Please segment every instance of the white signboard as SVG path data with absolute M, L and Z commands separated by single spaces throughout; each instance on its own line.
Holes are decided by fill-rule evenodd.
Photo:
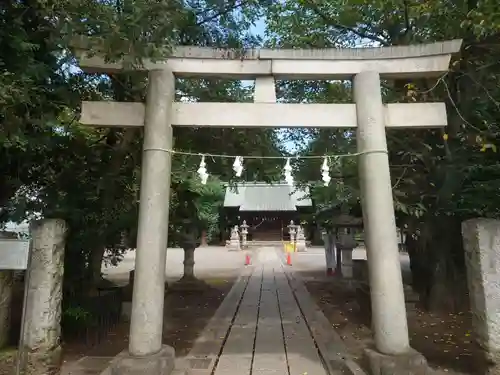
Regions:
M 0 270 L 26 270 L 28 265 L 29 251 L 30 240 L 8 239 L 0 239 Z

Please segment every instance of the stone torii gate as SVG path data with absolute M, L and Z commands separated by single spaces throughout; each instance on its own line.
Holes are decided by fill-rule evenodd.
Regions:
M 193 47 L 176 47 L 168 59 L 160 62 L 145 61 L 138 69 L 150 72 L 146 103 L 96 102 L 83 102 L 80 123 L 102 127 L 144 127 L 144 137 L 137 250 L 130 331 L 129 350 L 118 357 L 112 365 L 112 373 L 143 374 L 169 374 L 173 366 L 173 349 L 162 347 L 163 308 L 170 187 L 172 126 L 207 127 L 357 127 L 357 146 L 359 155 L 359 171 L 369 267 L 373 321 L 376 350 L 369 353 L 371 365 L 380 368 L 387 361 L 403 366 L 397 373 L 412 374 L 417 363 L 425 364 L 425 360 L 410 348 L 394 213 L 385 128 L 431 128 L 447 126 L 445 103 L 382 104 L 381 79 L 389 79 L 438 77 L 448 71 L 451 55 L 460 51 L 461 40 L 453 40 L 434 44 L 377 48 L 289 50 L 259 49 L 247 51 L 242 55 L 230 50 Z M 187 103 L 174 101 L 175 77 L 214 77 L 256 80 L 254 103 Z M 276 103 L 274 79 L 312 79 L 319 80 L 352 79 L 355 104 L 290 104 Z M 79 54 L 80 67 L 85 71 L 108 73 L 133 69 L 120 62 L 110 63 L 98 56 L 89 56 L 82 49 Z

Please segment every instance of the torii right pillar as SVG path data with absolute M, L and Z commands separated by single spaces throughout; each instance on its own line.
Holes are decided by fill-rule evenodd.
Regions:
M 362 71 L 353 78 L 354 96 L 358 123 L 357 132 L 357 144 L 359 155 L 358 163 L 361 191 L 361 196 L 369 272 L 372 313 L 372 328 L 374 332 L 375 348 L 368 348 L 365 352 L 373 374 L 388 375 L 399 375 L 426 374 L 428 370 L 426 359 L 410 347 L 405 302 L 395 219 L 386 137 L 384 111 L 382 99 L 379 73 L 374 71 Z

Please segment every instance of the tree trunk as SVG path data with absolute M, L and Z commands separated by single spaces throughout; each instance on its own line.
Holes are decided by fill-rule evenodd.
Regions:
M 454 294 L 456 294 L 447 274 L 447 260 L 445 254 L 438 254 L 434 263 L 434 268 L 432 276 L 432 283 L 430 284 L 426 301 L 426 306 L 429 311 L 455 311 L 456 304 L 454 298 Z
M 425 298 L 427 291 L 430 274 L 426 266 L 428 262 L 426 258 L 427 253 L 419 248 L 419 242 L 416 238 L 415 228 L 410 227 L 406 234 L 405 242 L 405 246 L 409 255 L 410 261 L 411 281 L 413 290 L 421 296 Z
M 406 237 L 406 244 L 410 258 L 410 266 L 412 274 L 412 288 L 420 295 L 420 299 L 429 311 L 461 311 L 467 304 L 467 287 L 462 239 L 459 218 L 446 216 L 432 216 L 419 225 L 419 233 L 418 237 L 413 233 L 409 231 Z
M 95 290 L 98 286 L 102 279 L 102 271 L 101 273 L 103 258 L 104 258 L 105 248 L 104 246 L 98 248 L 93 250 L 90 255 L 89 264 L 89 286 L 91 290 Z
M 432 283 L 430 287 L 428 299 L 428 308 L 432 311 L 438 310 L 453 311 L 462 311 L 467 305 L 467 277 L 465 267 L 465 262 L 463 245 L 461 231 L 461 222 L 460 218 L 446 216 L 436 218 L 432 226 L 433 232 L 433 245 L 431 249 L 433 257 L 433 266 Z

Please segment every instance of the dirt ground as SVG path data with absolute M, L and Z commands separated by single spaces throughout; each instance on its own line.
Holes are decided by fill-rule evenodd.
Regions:
M 183 356 L 187 354 L 198 336 L 214 314 L 224 298 L 230 290 L 235 280 L 236 279 L 208 279 L 204 281 L 211 287 L 201 292 L 185 293 L 167 291 L 165 299 L 164 344 L 174 347 L 177 356 Z M 129 323 L 123 322 L 116 327 L 100 344 L 90 348 L 80 342 L 68 342 L 63 344 L 64 362 L 70 362 L 75 361 L 85 356 L 113 357 L 128 346 Z M 15 356 L 15 351 L 11 349 L 0 353 L 0 375 L 10 375 L 12 370 Z
M 473 337 L 470 313 L 450 314 L 430 314 L 417 306 L 414 311 L 408 311 L 408 318 L 411 346 L 426 357 L 430 365 L 441 373 L 456 374 L 483 374 L 487 365 Z M 372 343 L 372 335 L 368 314 L 360 310 L 356 298 L 355 292 L 348 289 L 346 285 L 330 279 L 318 281 L 307 281 L 306 285 L 309 291 L 333 326 L 342 337 L 348 347 L 358 360 L 362 357 L 363 348 Z
M 5 349 L 0 352 L 0 375 L 10 375 L 14 373 L 13 368 L 14 370 L 15 364 L 17 351 L 12 349 Z

